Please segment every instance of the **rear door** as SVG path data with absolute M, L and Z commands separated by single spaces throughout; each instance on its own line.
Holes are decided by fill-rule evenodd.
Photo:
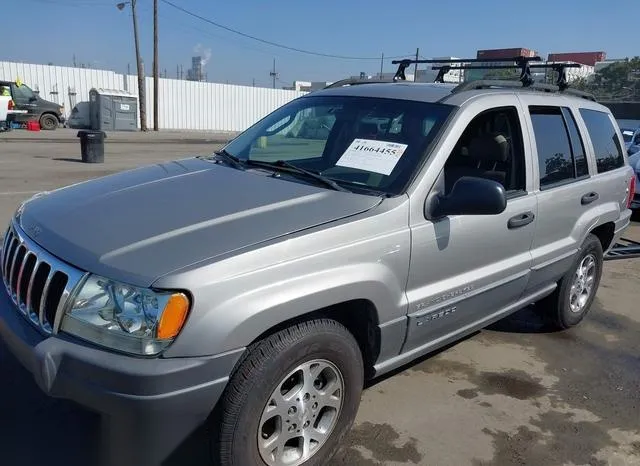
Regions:
M 597 218 L 593 213 L 600 195 L 594 187 L 592 178 L 594 167 L 590 164 L 585 142 L 579 127 L 579 117 L 568 99 L 552 99 L 540 96 L 520 96 L 529 117 L 527 123 L 530 131 L 536 171 L 535 182 L 538 201 L 538 218 L 532 250 L 532 272 L 527 291 L 532 292 L 559 280 L 569 268 L 583 239 L 584 232 L 590 230 Z

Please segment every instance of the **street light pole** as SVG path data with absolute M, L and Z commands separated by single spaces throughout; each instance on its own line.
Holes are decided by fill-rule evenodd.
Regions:
M 116 5 L 118 9 L 122 11 L 127 4 L 131 5 L 133 24 L 135 49 L 137 65 L 138 91 L 139 104 L 140 112 L 140 125 L 141 131 L 147 131 L 146 116 L 145 84 L 145 78 L 143 69 L 142 60 L 140 55 L 138 33 L 138 29 L 136 9 L 136 0 L 130 0 L 132 1 L 123 2 Z
M 159 86 L 158 79 L 159 79 L 158 72 L 158 4 L 158 0 L 154 0 L 154 55 L 153 66 L 154 88 L 154 131 L 158 131 L 159 124 L 158 105 L 159 100 L 158 91 Z

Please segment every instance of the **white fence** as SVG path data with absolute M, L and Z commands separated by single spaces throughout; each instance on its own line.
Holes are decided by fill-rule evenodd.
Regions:
M 279 106 L 306 93 L 296 91 L 168 79 L 160 78 L 159 83 L 159 128 L 164 129 L 182 129 L 224 131 L 241 131 Z M 14 80 L 19 79 L 35 91 L 44 99 L 64 105 L 68 116 L 71 110 L 77 103 L 89 101 L 89 91 L 93 88 L 127 90 L 136 95 L 138 94 L 137 77 L 118 74 L 113 71 L 6 62 L 0 62 L 0 80 Z M 145 82 L 148 127 L 152 127 L 153 119 L 153 78 L 146 77 Z

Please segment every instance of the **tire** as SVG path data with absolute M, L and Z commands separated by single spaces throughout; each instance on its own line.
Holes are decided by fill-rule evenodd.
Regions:
M 40 125 L 41 129 L 46 130 L 55 130 L 59 126 L 59 122 L 57 117 L 52 114 L 45 114 L 40 117 Z
M 234 371 L 214 415 L 210 421 L 210 430 L 213 434 L 212 457 L 215 466 L 237 466 L 286 464 L 293 466 L 323 466 L 334 456 L 352 425 L 358 410 L 364 379 L 363 359 L 357 341 L 344 326 L 333 320 L 320 319 L 296 324 L 250 346 Z M 274 445 L 283 444 L 284 440 L 279 441 L 280 436 L 297 436 L 313 433 L 318 443 L 309 443 L 314 450 L 307 457 L 294 455 L 293 462 L 279 463 L 270 460 L 268 455 L 275 447 L 260 449 L 259 442 L 275 441 Z M 300 386 L 303 373 L 318 373 L 312 385 L 308 376 L 306 386 Z M 326 399 L 334 408 L 321 407 Z M 297 437 L 297 447 L 303 445 L 302 437 Z M 296 440 L 291 440 L 288 447 L 296 447 Z M 284 394 L 279 400 L 274 402 L 278 392 Z M 335 391 L 340 381 L 343 390 Z M 317 434 L 326 429 L 326 436 Z M 283 401 L 295 393 L 289 402 Z M 299 455 L 304 455 L 303 451 L 295 451 Z
M 543 310 L 549 326 L 559 330 L 564 330 L 578 325 L 588 313 L 598 290 L 603 268 L 603 249 L 600 241 L 594 234 L 589 234 L 580 248 L 571 267 L 559 282 L 555 292 L 535 305 Z M 584 281 L 579 283 L 583 293 L 579 293 L 580 288 L 573 289 L 574 284 L 585 271 L 587 269 L 587 276 Z M 585 285 L 589 280 L 591 284 L 588 294 L 584 293 L 586 289 Z M 585 269 L 589 263 L 592 267 Z M 576 299 L 579 295 L 580 299 Z

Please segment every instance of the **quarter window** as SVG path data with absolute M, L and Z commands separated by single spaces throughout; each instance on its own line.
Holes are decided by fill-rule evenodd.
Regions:
M 615 129 L 607 113 L 583 108 L 579 110 L 586 126 L 594 149 L 597 165 L 597 169 L 598 173 L 610 171 L 623 166 L 625 162 L 622 147 Z

